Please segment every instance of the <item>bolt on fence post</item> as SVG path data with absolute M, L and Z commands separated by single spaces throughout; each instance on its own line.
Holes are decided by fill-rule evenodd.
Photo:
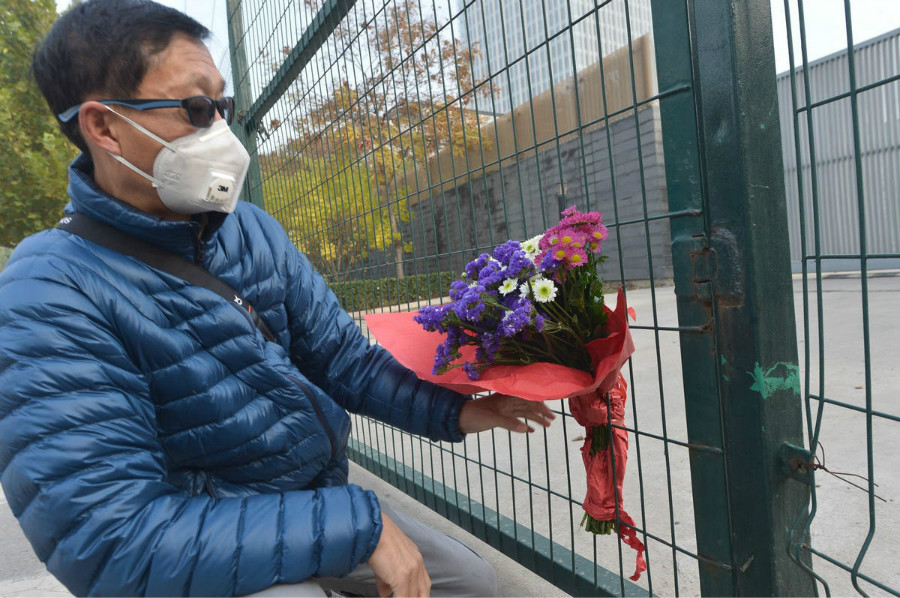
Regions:
M 786 549 L 790 528 L 807 506 L 809 486 L 785 475 L 778 453 L 784 442 L 803 446 L 802 414 L 774 60 L 769 0 L 652 0 L 669 205 L 671 212 L 690 211 L 699 216 L 674 218 L 671 223 L 673 263 L 680 326 L 700 328 L 680 335 L 696 530 L 703 595 L 813 595 L 814 580 L 792 560 Z
M 231 126 L 232 130 L 241 141 L 251 157 L 242 195 L 244 199 L 262 208 L 264 207 L 260 168 L 258 158 L 256 131 L 254 124 L 243 118 L 251 106 L 253 101 L 249 77 L 249 68 L 247 60 L 242 13 L 242 0 L 226 0 L 229 43 L 236 108 L 235 119 Z

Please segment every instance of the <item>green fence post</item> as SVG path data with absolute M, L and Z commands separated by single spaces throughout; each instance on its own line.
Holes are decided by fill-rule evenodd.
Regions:
M 702 594 L 707 595 L 812 595 L 815 590 L 811 577 L 792 561 L 786 549 L 790 528 L 807 503 L 809 487 L 785 474 L 779 451 L 785 443 L 802 446 L 802 414 L 779 127 L 769 0 L 652 0 L 668 191 L 670 210 L 698 215 L 672 219 L 673 264 L 679 317 L 688 435 L 691 446 L 691 465 Z M 690 85 L 690 92 L 665 95 L 665 90 Z
M 264 207 L 261 185 L 261 175 L 259 166 L 256 127 L 254 123 L 245 117 L 253 102 L 249 79 L 249 70 L 243 38 L 244 34 L 241 0 L 226 0 L 229 43 L 237 116 L 232 125 L 232 130 L 242 142 L 250 155 L 251 160 L 244 186 L 243 198 L 262 208 Z

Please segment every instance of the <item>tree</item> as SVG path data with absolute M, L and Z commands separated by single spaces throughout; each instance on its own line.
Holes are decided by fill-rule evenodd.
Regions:
M 261 170 L 266 174 L 263 179 L 263 192 L 269 211 L 281 222 L 291 239 L 309 258 L 318 271 L 332 281 L 344 280 L 350 272 L 361 265 L 372 250 L 384 250 L 401 240 L 399 231 L 392 230 L 388 207 L 378 204 L 379 195 L 373 190 L 370 177 L 359 164 L 350 163 L 335 154 L 328 158 L 297 155 L 292 143 L 283 149 L 260 157 Z M 400 213 L 408 213 L 403 197 L 396 199 Z
M 30 73 L 32 51 L 57 17 L 54 0 L 0 0 L 0 118 L 0 147 L 4 148 L 0 164 L 0 245 L 12 247 L 27 235 L 56 225 L 67 201 L 67 187 L 66 167 L 78 152 L 60 131 Z
M 345 247 L 345 252 L 390 248 L 394 250 L 398 277 L 403 277 L 403 253 L 413 248 L 401 238 L 400 223 L 411 218 L 407 203 L 407 180 L 415 171 L 442 152 L 451 151 L 460 156 L 482 144 L 479 115 L 465 106 L 477 94 L 487 97 L 495 90 L 491 85 L 473 80 L 472 63 L 479 51 L 464 45 L 431 15 L 422 15 L 418 0 L 394 0 L 371 16 L 366 2 L 359 2 L 335 30 L 325 51 L 331 68 L 331 81 L 313 83 L 300 75 L 291 94 L 296 116 L 289 124 L 295 135 L 286 146 L 301 156 L 306 183 L 294 184 L 310 195 L 296 195 L 296 214 L 289 209 L 279 210 L 285 220 L 293 219 L 299 239 L 316 237 L 316 226 L 329 226 L 320 218 L 302 219 L 308 205 L 319 204 L 319 215 L 328 214 L 333 227 L 341 220 L 356 221 L 365 213 L 364 221 L 372 223 L 366 242 Z M 308 9 L 319 10 L 323 0 L 304 0 Z M 344 191 L 349 188 L 367 197 L 348 197 Z M 279 199 L 285 207 L 291 203 L 291 197 Z M 366 181 L 353 187 L 344 187 L 352 181 Z M 270 169 L 263 167 L 263 177 L 272 176 Z M 283 123 L 272 122 L 272 129 Z

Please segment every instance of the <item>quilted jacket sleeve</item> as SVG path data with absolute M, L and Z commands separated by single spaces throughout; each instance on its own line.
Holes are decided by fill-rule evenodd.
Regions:
M 11 508 L 40 559 L 76 595 L 230 595 L 258 591 L 273 584 L 299 582 L 311 576 L 340 576 L 368 558 L 379 540 L 382 521 L 375 496 L 353 485 L 307 491 L 214 500 L 204 495 L 191 497 L 168 483 L 165 458 L 155 434 L 155 410 L 148 399 L 145 378 L 133 367 L 116 335 L 115 323 L 109 322 L 83 292 L 61 281 L 66 277 L 34 274 L 36 260 L 13 258 L 0 279 L 0 480 Z
M 437 440 L 459 441 L 464 437 L 459 428 L 459 411 L 468 397 L 417 378 L 413 372 L 400 364 L 382 347 L 370 344 L 353 320 L 341 307 L 338 300 L 304 255 L 292 247 L 287 253 L 285 271 L 288 282 L 286 303 L 291 330 L 293 356 L 308 377 L 349 411 L 366 415 L 413 433 Z

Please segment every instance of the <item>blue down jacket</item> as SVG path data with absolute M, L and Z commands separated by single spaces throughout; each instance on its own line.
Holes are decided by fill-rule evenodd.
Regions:
M 242 201 L 233 215 L 205 223 L 164 221 L 139 212 L 100 191 L 93 182 L 91 162 L 82 155 L 70 168 L 70 210 L 83 213 L 198 262 L 237 290 L 254 305 L 279 340 L 267 343 L 246 314 L 215 294 L 56 228 L 23 240 L 0 277 L 0 480 L 9 504 L 40 560 L 76 595 L 226 595 L 256 592 L 273 584 L 298 582 L 312 576 L 342 576 L 370 557 L 380 537 L 381 515 L 375 494 L 347 483 L 348 409 L 434 439 L 460 441 L 458 414 L 465 397 L 420 381 L 379 347 L 370 345 L 319 276 L 271 216 Z

